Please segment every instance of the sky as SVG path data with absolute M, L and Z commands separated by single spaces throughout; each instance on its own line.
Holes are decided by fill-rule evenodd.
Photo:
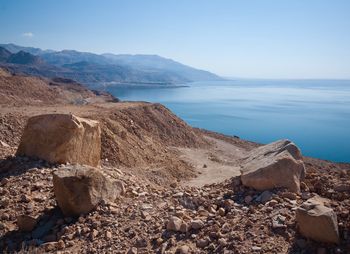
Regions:
M 93 0 L 0 0 L 0 43 L 10 43 L 56 50 L 69 49 L 98 53 L 157 54 L 197 68 L 208 70 L 220 75 L 230 77 L 259 78 L 321 78 L 350 79 L 350 0 L 344 0 Z

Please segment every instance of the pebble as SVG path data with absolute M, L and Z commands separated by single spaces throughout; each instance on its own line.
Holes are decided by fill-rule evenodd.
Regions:
M 224 208 L 219 208 L 218 212 L 220 216 L 225 216 L 226 212 Z
M 204 227 L 204 224 L 202 220 L 198 219 L 196 220 L 191 221 L 191 228 L 195 229 L 193 230 L 198 230 Z
M 185 245 L 183 245 L 177 248 L 175 253 L 178 254 L 187 254 L 191 251 L 190 250 L 189 246 Z
M 65 248 L 65 244 L 63 240 L 59 240 L 57 243 L 57 248 L 61 250 Z
M 167 230 L 172 231 L 180 231 L 181 226 L 182 222 L 183 221 L 179 218 L 175 216 L 174 216 L 170 218 L 167 224 Z
M 252 249 L 252 251 L 260 251 L 262 248 L 258 246 L 253 246 Z
M 106 237 L 106 239 L 111 239 L 112 237 L 112 233 L 110 231 L 106 231 L 105 235 Z
M 204 248 L 209 245 L 209 240 L 206 238 L 202 239 L 199 239 L 197 242 L 197 247 L 202 248 Z
M 128 254 L 137 254 L 138 252 L 137 248 L 135 247 L 133 247 L 129 249 L 127 253 Z

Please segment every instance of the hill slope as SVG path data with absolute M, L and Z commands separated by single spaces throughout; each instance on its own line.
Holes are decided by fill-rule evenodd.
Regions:
M 86 104 L 92 101 L 111 101 L 116 100 L 111 96 L 106 94 L 98 96 L 94 92 L 75 82 L 74 81 L 56 78 L 57 79 L 48 79 L 28 76 L 14 75 L 4 69 L 0 69 L 0 105 L 13 106 L 47 105 L 68 104 Z
M 220 170 L 235 167 L 243 154 L 260 145 L 210 132 L 193 129 L 160 104 L 132 102 L 76 106 L 53 105 L 33 107 L 0 107 L 0 140 L 10 145 L 0 144 L 0 249 L 10 253 L 20 250 L 31 253 L 56 253 L 60 251 L 72 253 L 185 253 L 179 250 L 190 250 L 186 253 L 348 253 L 349 249 L 347 236 L 350 222 L 349 164 L 340 164 L 305 158 L 306 173 L 302 193 L 296 194 L 279 189 L 259 191 L 242 186 L 239 178 L 227 176 L 224 181 L 212 183 Z M 100 121 L 102 130 L 102 171 L 110 177 L 124 183 L 126 193 L 112 202 L 102 203 L 93 211 L 76 218 L 64 216 L 57 205 L 53 191 L 52 174 L 59 167 L 33 158 L 11 156 L 15 151 L 27 119 L 31 116 L 46 113 L 72 113 L 79 116 Z M 340 245 L 315 242 L 298 233 L 295 211 L 307 198 L 317 194 L 328 199 L 338 218 Z M 201 175 L 207 174 L 211 172 L 210 184 L 197 186 L 187 186 L 186 182 L 197 173 Z M 17 218 L 22 215 L 35 219 L 34 228 L 28 232 L 21 232 Z M 181 223 L 181 230 L 168 226 L 175 215 Z M 262 201 L 262 197 L 268 195 L 268 202 Z M 193 163 L 187 164 L 188 158 Z

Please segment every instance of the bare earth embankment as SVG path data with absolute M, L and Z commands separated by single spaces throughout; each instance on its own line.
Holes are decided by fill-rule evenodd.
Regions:
M 0 250 L 4 253 L 25 250 L 34 253 L 54 252 L 69 253 L 325 253 L 350 253 L 349 233 L 350 221 L 350 165 L 330 162 L 304 157 L 306 172 L 299 195 L 283 189 L 274 189 L 267 192 L 259 191 L 243 186 L 239 179 L 242 160 L 255 148 L 261 145 L 233 137 L 228 137 L 220 134 L 192 128 L 174 115 L 162 105 L 139 102 L 88 102 L 84 105 L 76 105 L 64 100 L 58 102 L 37 105 L 34 101 L 28 100 L 25 107 L 19 103 L 8 105 L 4 102 L 0 107 L 0 180 Z M 120 180 L 125 185 L 125 193 L 114 202 L 102 203 L 93 211 L 79 217 L 65 217 L 57 205 L 53 192 L 52 173 L 59 165 L 32 158 L 14 156 L 28 117 L 49 113 L 68 113 L 100 122 L 102 133 L 101 162 L 103 171 L 111 177 Z M 295 217 L 297 207 L 315 194 L 329 199 L 329 205 L 337 215 L 339 230 L 339 244 L 317 242 L 306 238 L 299 233 Z M 35 227 L 28 233 L 18 229 L 18 218 L 22 214 L 36 219 Z

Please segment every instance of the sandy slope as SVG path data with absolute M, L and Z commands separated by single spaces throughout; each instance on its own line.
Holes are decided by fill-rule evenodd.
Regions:
M 193 166 L 198 174 L 198 176 L 192 179 L 184 179 L 183 183 L 184 185 L 200 187 L 209 184 L 218 183 L 240 174 L 239 160 L 245 156 L 246 150 L 243 148 L 227 142 L 213 137 L 205 136 L 205 138 L 209 141 L 211 145 L 205 148 L 177 148 L 180 152 L 180 158 L 184 159 L 188 163 Z

